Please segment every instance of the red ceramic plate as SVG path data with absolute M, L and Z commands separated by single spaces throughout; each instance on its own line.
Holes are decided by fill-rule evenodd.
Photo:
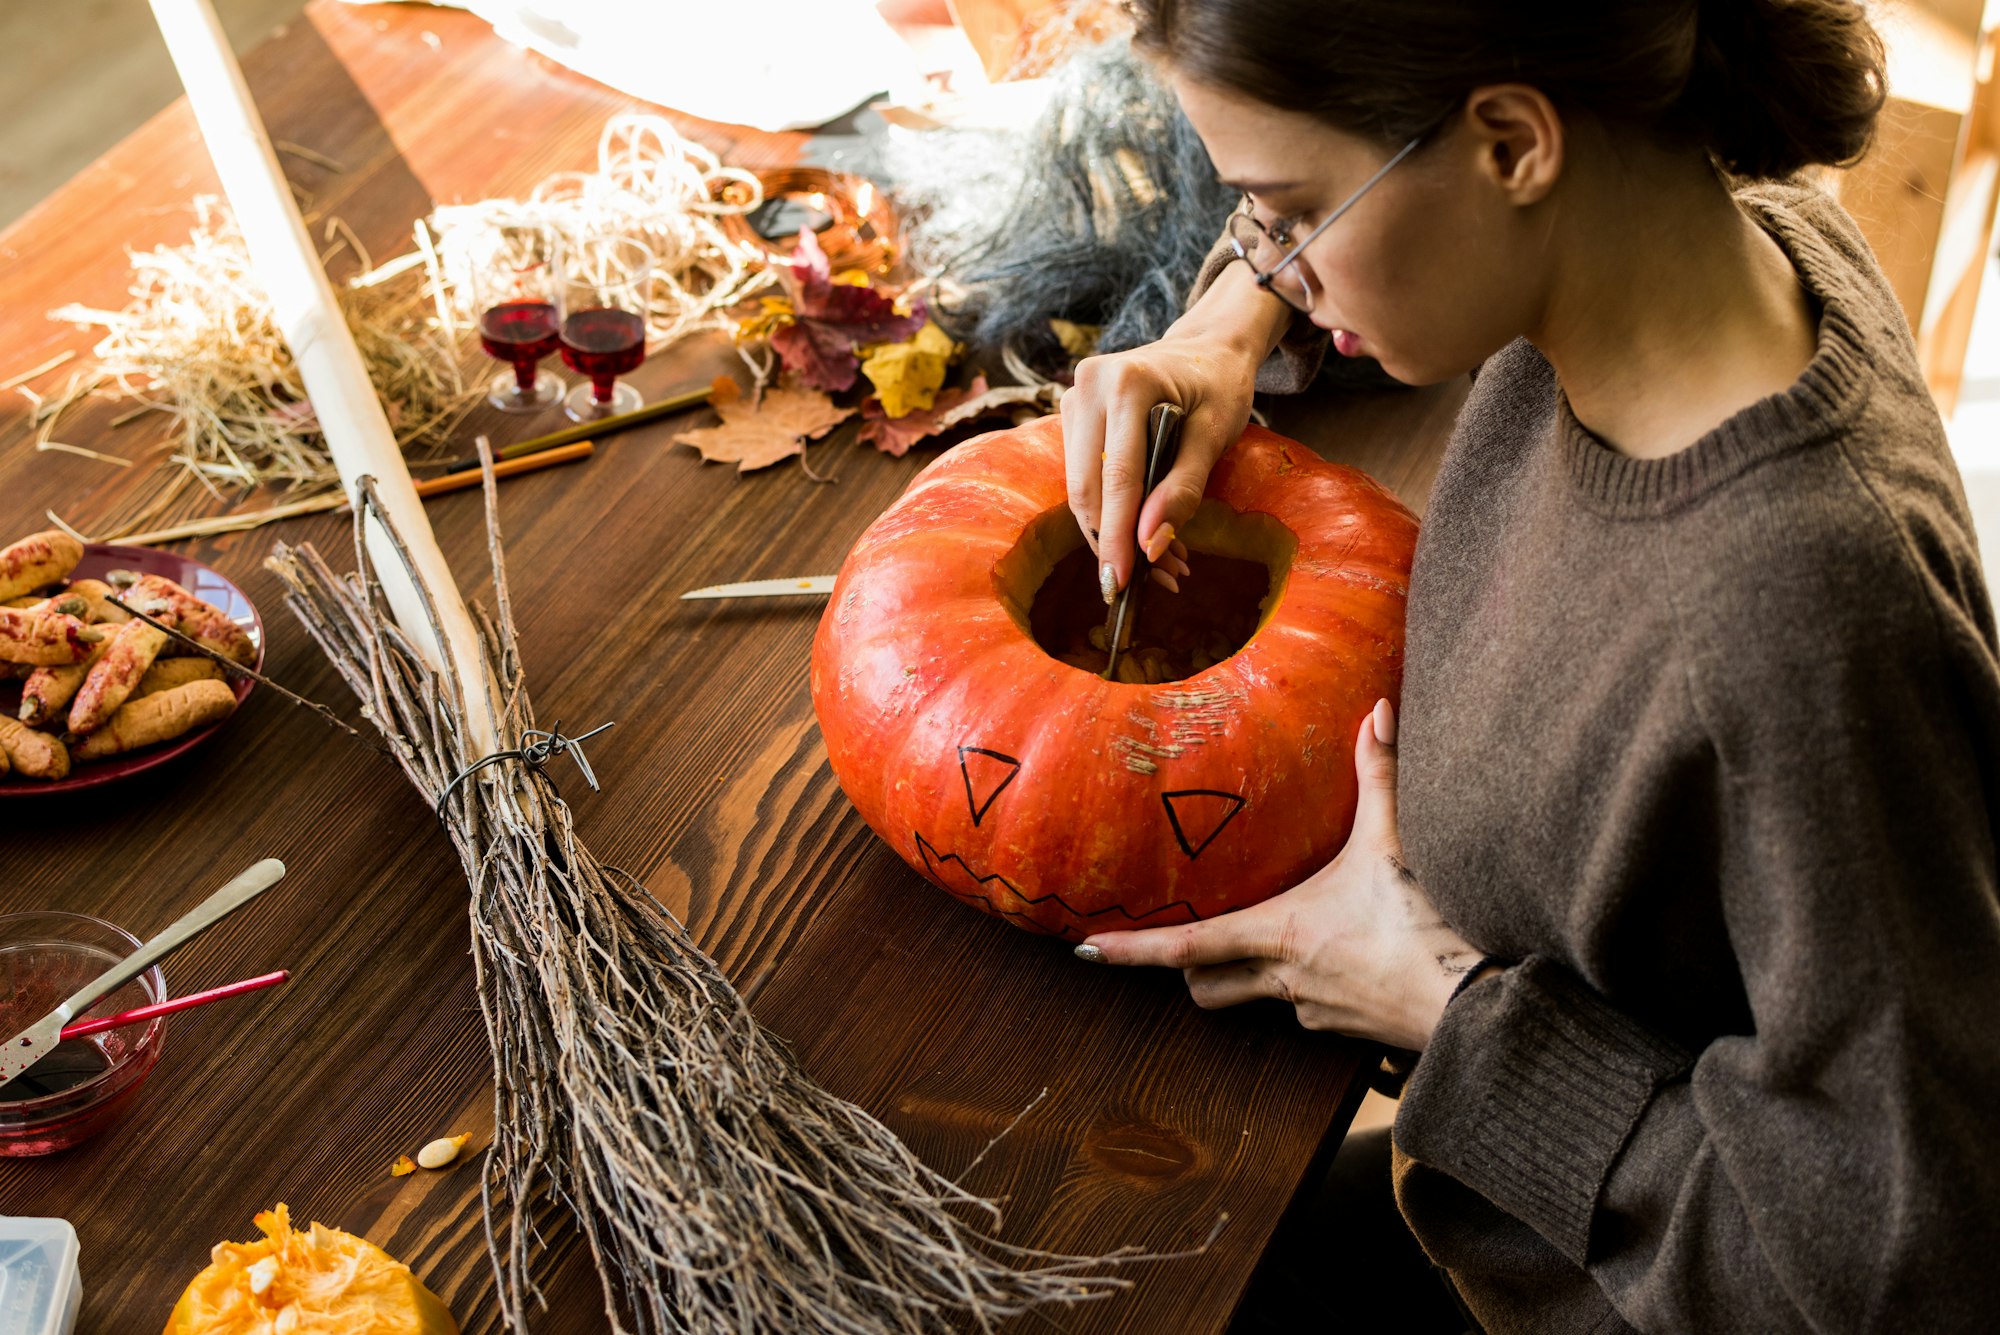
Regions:
M 114 569 L 162 575 L 225 612 L 247 631 L 258 650 L 254 668 L 262 670 L 265 643 L 264 630 L 258 611 L 240 588 L 209 566 L 187 557 L 158 549 L 89 543 L 71 578 L 103 578 Z M 228 724 L 227 718 L 159 745 L 75 767 L 68 778 L 54 782 L 26 779 L 14 774 L 0 775 L 0 798 L 61 792 L 97 786 L 168 762 Z M 0 681 L 0 709 L 9 717 L 17 717 L 22 683 L 16 680 Z M 240 677 L 233 684 L 239 707 L 255 683 Z

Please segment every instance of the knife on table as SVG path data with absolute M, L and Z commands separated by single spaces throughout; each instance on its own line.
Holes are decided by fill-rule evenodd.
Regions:
M 0 1050 L 0 1086 L 15 1078 L 58 1045 L 62 1029 L 77 1015 L 275 884 L 287 872 L 284 864 L 275 858 L 258 862 L 109 970 L 91 981 L 33 1026 L 10 1038 Z
M 680 595 L 681 600 L 715 599 L 737 597 L 762 597 L 792 595 L 828 595 L 833 591 L 836 575 L 766 579 L 708 586 L 688 591 Z
M 1149 414 L 1149 442 L 1143 487 L 1140 493 L 1141 505 L 1170 470 L 1177 456 L 1180 430 L 1185 414 L 1176 404 L 1160 403 Z M 1138 593 L 1151 567 L 1142 547 L 1135 552 L 1133 572 L 1107 620 L 1109 662 L 1102 675 L 1106 681 L 1113 680 L 1123 644 L 1136 625 Z

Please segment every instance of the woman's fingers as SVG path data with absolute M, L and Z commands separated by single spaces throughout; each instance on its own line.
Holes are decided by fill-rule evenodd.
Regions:
M 1147 497 L 1137 516 L 1136 532 L 1150 559 L 1158 564 L 1169 552 L 1186 562 L 1187 550 L 1177 535 L 1193 518 L 1201 502 L 1210 475 L 1218 460 L 1241 432 L 1244 422 L 1204 401 L 1194 406 L 1183 427 L 1175 465 Z
M 1110 404 L 1105 414 L 1104 453 L 1101 467 L 1098 550 L 1100 569 L 1113 572 L 1104 582 L 1107 603 L 1129 582 L 1136 560 L 1135 526 L 1141 502 L 1145 463 L 1147 413 L 1152 405 L 1139 403 L 1128 394 Z
M 1137 517 L 1137 531 L 1140 541 L 1146 543 L 1152 560 L 1170 552 L 1178 539 L 1179 532 L 1192 518 L 1202 496 L 1212 464 L 1210 460 L 1184 452 L 1147 498 Z
M 1274 954 L 1276 928 L 1270 915 L 1260 911 L 1261 905 L 1174 927 L 1094 934 L 1076 950 L 1080 958 L 1120 965 L 1146 965 L 1186 969 L 1198 966 L 1250 959 Z
M 1199 966 L 1183 970 L 1191 998 L 1203 1009 L 1214 1009 L 1236 1005 L 1263 998 L 1284 996 L 1284 989 L 1277 984 L 1273 963 L 1259 960 L 1244 960 L 1216 965 Z
M 1067 498 L 1100 566 L 1100 580 L 1107 603 L 1130 582 L 1140 552 L 1172 578 L 1171 588 L 1188 575 L 1188 551 L 1178 535 L 1197 512 L 1211 470 L 1242 430 L 1249 412 L 1252 367 L 1239 367 L 1193 340 L 1167 339 L 1139 350 L 1086 358 L 1077 365 L 1074 387 L 1062 397 Z M 1151 410 L 1161 402 L 1175 402 L 1187 410 L 1175 464 L 1148 494 L 1144 486 Z
M 1064 395 L 1061 407 L 1064 436 L 1066 483 L 1069 505 L 1094 553 L 1098 553 L 1101 501 L 1099 486 L 1103 459 L 1105 420 L 1102 410 L 1082 391 Z
M 1397 807 L 1398 754 L 1395 747 L 1396 714 L 1387 698 L 1379 700 L 1359 725 L 1356 736 L 1355 755 L 1358 795 L 1356 814 L 1349 843 L 1360 848 L 1382 847 L 1394 852 L 1400 848 Z

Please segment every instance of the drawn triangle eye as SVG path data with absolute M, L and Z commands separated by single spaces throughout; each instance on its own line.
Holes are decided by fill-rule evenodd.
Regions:
M 1019 772 L 1021 762 L 1012 756 L 983 748 L 960 745 L 958 749 L 959 761 L 973 823 L 976 828 L 994 801 Z
M 1248 802 L 1238 794 L 1212 790 L 1184 790 L 1162 794 L 1162 800 L 1179 846 L 1190 859 L 1196 859 Z

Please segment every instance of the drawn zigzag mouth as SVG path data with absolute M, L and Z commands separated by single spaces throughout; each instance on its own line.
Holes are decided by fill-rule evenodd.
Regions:
M 912 831 L 927 872 L 950 893 L 968 903 L 981 905 L 994 914 L 1013 919 L 1031 930 L 1053 935 L 1067 935 L 1067 932 L 1053 932 L 1037 923 L 1031 915 L 1021 910 L 1004 907 L 988 895 L 975 888 L 959 888 L 943 868 L 952 863 L 977 887 L 1001 885 L 1014 900 L 1032 907 L 1054 902 L 1075 919 L 1089 920 L 1115 914 L 1135 925 L 1179 909 L 1186 915 L 1182 921 L 1201 917 L 1187 900 L 1176 901 L 1135 916 L 1120 904 L 1094 911 L 1084 911 L 1070 904 L 1056 891 L 1037 897 L 1028 896 L 1000 873 L 980 873 L 959 854 L 942 852 L 919 832 Z

